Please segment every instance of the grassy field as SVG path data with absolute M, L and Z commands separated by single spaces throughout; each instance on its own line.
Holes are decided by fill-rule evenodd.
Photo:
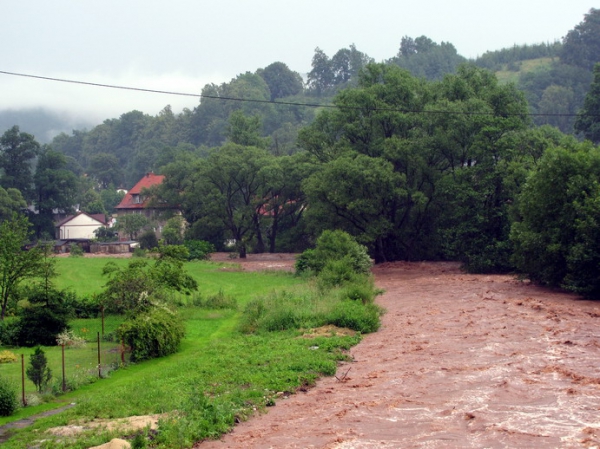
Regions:
M 313 384 L 317 376 L 334 374 L 338 362 L 346 358 L 345 351 L 358 342 L 360 336 L 334 336 L 311 339 L 302 338 L 299 331 L 271 332 L 246 335 L 236 331 L 241 312 L 248 302 L 259 296 L 268 296 L 274 292 L 307 290 L 308 286 L 303 281 L 289 273 L 248 273 L 207 262 L 186 263 L 186 269 L 198 281 L 202 298 L 220 292 L 233 297 L 238 301 L 239 309 L 211 310 L 185 305 L 180 310 L 186 321 L 187 333 L 179 352 L 170 356 L 128 366 L 111 372 L 107 378 L 87 384 L 72 392 L 59 396 L 52 402 L 22 409 L 10 418 L 0 418 L 1 424 L 74 401 L 76 406 L 55 416 L 40 419 L 32 427 L 15 432 L 12 438 L 3 444 L 3 448 L 41 447 L 87 447 L 103 443 L 122 434 L 93 431 L 85 432 L 75 439 L 56 440 L 39 431 L 78 420 L 86 421 L 96 418 L 113 418 L 160 413 L 166 414 L 158 433 L 151 435 L 152 447 L 188 448 L 196 441 L 217 436 L 226 431 L 237 421 L 245 419 L 256 411 L 273 404 L 279 396 Z M 99 275 L 108 259 L 87 259 L 66 258 L 58 260 L 59 278 L 56 283 L 59 288 L 72 288 L 79 295 L 90 295 L 99 292 L 105 280 Z M 76 332 L 94 334 L 100 327 L 100 319 L 72 321 L 71 325 Z M 106 327 L 108 333 L 118 326 L 122 317 L 108 317 Z M 45 348 L 53 362 L 60 356 L 60 348 Z M 0 376 L 17 367 L 12 365 L 0 365 Z M 126 264 L 126 260 L 114 259 L 117 264 Z

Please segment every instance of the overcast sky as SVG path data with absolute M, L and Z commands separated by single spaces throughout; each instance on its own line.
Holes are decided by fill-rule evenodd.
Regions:
M 438 42 L 451 42 L 462 56 L 473 58 L 489 50 L 496 50 L 518 44 L 531 44 L 559 40 L 579 22 L 594 4 L 592 0 L 507 0 L 494 2 L 469 0 L 415 0 L 411 1 L 375 0 L 303 0 L 291 2 L 283 0 L 161 0 L 3 0 L 0 18 L 0 71 L 17 72 L 36 75 L 162 90 L 199 93 L 205 84 L 227 82 L 238 74 L 281 61 L 300 73 L 308 73 L 315 48 L 319 47 L 331 57 L 338 50 L 352 44 L 379 62 L 396 55 L 402 36 L 416 37 L 424 35 Z M 0 74 L 0 109 L 31 107 L 46 107 L 101 121 L 136 109 L 155 116 L 168 103 L 176 112 L 197 106 L 198 98 L 136 93 L 22 78 Z

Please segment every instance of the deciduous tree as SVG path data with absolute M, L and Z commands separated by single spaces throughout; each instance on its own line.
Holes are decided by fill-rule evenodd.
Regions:
M 11 219 L 0 222 L 0 320 L 5 318 L 8 305 L 10 300 L 15 298 L 18 287 L 22 281 L 44 274 L 45 265 L 44 249 L 40 246 L 29 249 L 24 248 L 30 241 L 30 224 L 25 216 L 13 215 Z
M 595 143 L 600 143 L 600 63 L 597 63 L 594 67 L 594 78 L 585 99 L 583 107 L 579 113 L 574 125 L 575 130 L 582 133 L 585 137 Z
M 40 145 L 34 138 L 34 136 L 20 131 L 19 126 L 14 126 L 5 132 L 0 139 L 0 167 L 2 170 L 2 175 L 0 178 L 0 185 L 6 189 L 10 188 L 14 188 L 18 189 L 26 200 L 33 199 L 33 180 L 32 163 L 34 159 L 38 154 L 40 150 Z

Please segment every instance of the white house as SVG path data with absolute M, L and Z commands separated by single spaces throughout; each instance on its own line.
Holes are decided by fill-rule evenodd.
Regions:
M 79 239 L 92 239 L 96 237 L 94 231 L 100 227 L 107 226 L 106 219 L 104 214 L 97 214 L 89 215 L 84 212 L 80 212 L 75 215 L 69 216 L 59 222 L 55 225 L 56 231 L 56 238 L 60 240 Z

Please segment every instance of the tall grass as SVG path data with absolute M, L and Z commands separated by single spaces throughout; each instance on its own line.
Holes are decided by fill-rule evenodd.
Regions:
M 337 288 L 323 289 L 317 285 L 307 288 L 274 292 L 257 298 L 247 304 L 240 320 L 239 328 L 241 332 L 248 333 L 260 331 L 268 332 L 295 329 L 321 327 L 329 324 L 350 329 L 362 333 L 368 333 L 378 330 L 383 310 L 372 302 L 378 292 L 374 289 L 369 277 L 361 277 L 361 282 L 347 284 Z

